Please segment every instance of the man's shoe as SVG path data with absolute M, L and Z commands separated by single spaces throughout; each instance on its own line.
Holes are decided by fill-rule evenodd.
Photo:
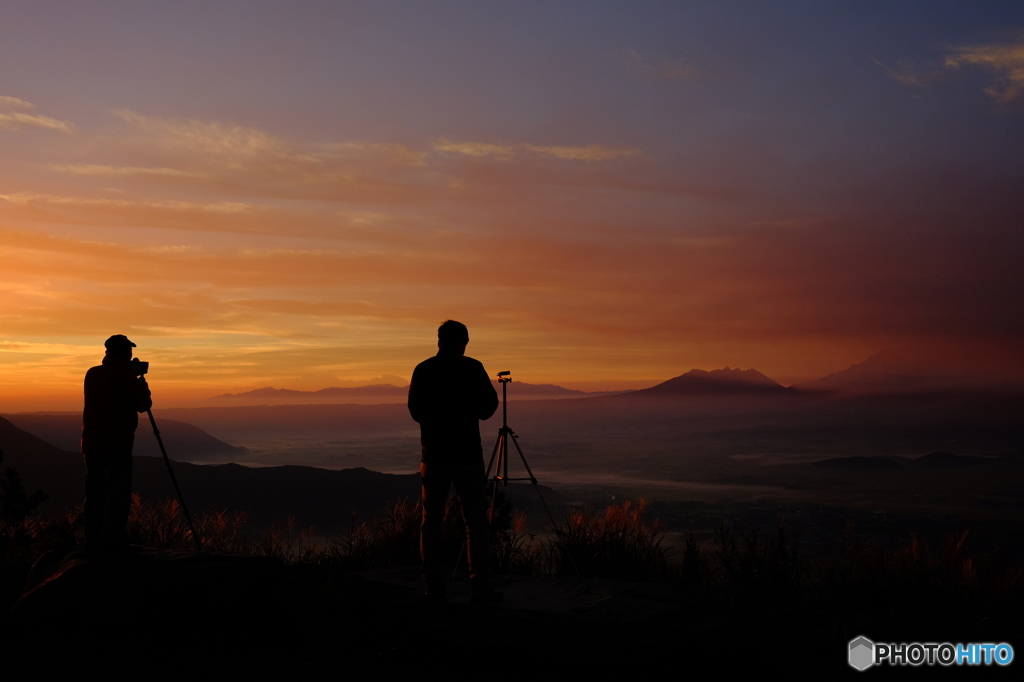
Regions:
M 489 605 L 503 602 L 504 596 L 502 592 L 491 589 L 487 589 L 475 592 L 471 596 L 470 602 L 474 605 Z

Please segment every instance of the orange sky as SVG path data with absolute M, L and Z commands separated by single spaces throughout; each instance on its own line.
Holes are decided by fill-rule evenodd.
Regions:
M 151 381 L 166 405 L 262 386 L 310 389 L 383 375 L 409 376 L 414 364 L 433 351 L 436 325 L 450 316 L 470 326 L 471 352 L 491 370 L 513 369 L 521 380 L 597 389 L 649 384 L 694 368 L 754 367 L 784 383 L 828 374 L 892 345 L 993 341 L 1012 345 L 1020 339 L 1021 126 L 1024 53 L 1010 17 L 988 17 L 968 34 L 955 15 L 917 31 L 916 17 L 899 19 L 916 41 L 872 44 L 870 59 L 856 45 L 878 17 L 864 17 L 862 36 L 846 17 L 829 14 L 839 47 L 813 40 L 811 16 L 732 50 L 745 28 L 709 22 L 705 32 L 676 16 L 597 24 L 573 33 L 570 11 L 551 18 L 551 33 L 537 36 L 511 18 L 497 37 L 446 50 L 448 31 L 472 36 L 492 26 L 483 15 L 405 25 L 369 9 L 357 17 L 338 18 L 350 42 L 295 16 L 262 16 L 259 34 L 230 33 L 231 16 L 168 28 L 132 10 L 89 30 L 74 34 L 74 16 L 52 25 L 25 9 L 0 32 L 0 320 L 0 410 L 76 409 L 83 371 L 100 360 L 105 336 L 125 332 L 153 365 Z M 811 41 L 821 60 L 812 64 L 780 51 L 780 39 Z M 540 40 L 539 57 L 523 57 L 517 36 Z M 63 45 L 63 61 L 41 52 L 43 44 Z M 270 35 L 280 51 L 264 53 Z

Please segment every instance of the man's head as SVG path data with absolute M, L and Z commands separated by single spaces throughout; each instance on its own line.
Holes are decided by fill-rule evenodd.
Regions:
M 107 355 L 113 357 L 130 360 L 132 356 L 132 348 L 136 347 L 136 344 L 132 342 L 124 335 L 118 334 L 110 337 L 104 343 Z
M 463 354 L 469 341 L 469 336 L 467 327 L 462 323 L 452 320 L 446 320 L 438 329 L 438 347 L 448 352 L 455 352 L 459 354 Z

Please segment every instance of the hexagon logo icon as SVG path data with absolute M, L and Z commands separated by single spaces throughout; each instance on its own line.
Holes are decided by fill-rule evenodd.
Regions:
M 860 671 L 862 671 L 873 665 L 874 651 L 874 643 L 863 636 L 859 636 L 849 642 L 848 661 L 850 666 Z

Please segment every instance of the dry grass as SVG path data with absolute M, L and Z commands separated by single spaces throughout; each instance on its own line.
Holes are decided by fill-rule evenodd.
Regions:
M 607 507 L 602 515 L 587 508 L 569 509 L 564 527 L 544 546 L 548 572 L 563 575 L 586 575 L 631 580 L 663 580 L 669 576 L 669 555 L 663 544 L 660 521 L 646 519 L 647 503 L 643 500 L 636 504 L 629 501 Z

